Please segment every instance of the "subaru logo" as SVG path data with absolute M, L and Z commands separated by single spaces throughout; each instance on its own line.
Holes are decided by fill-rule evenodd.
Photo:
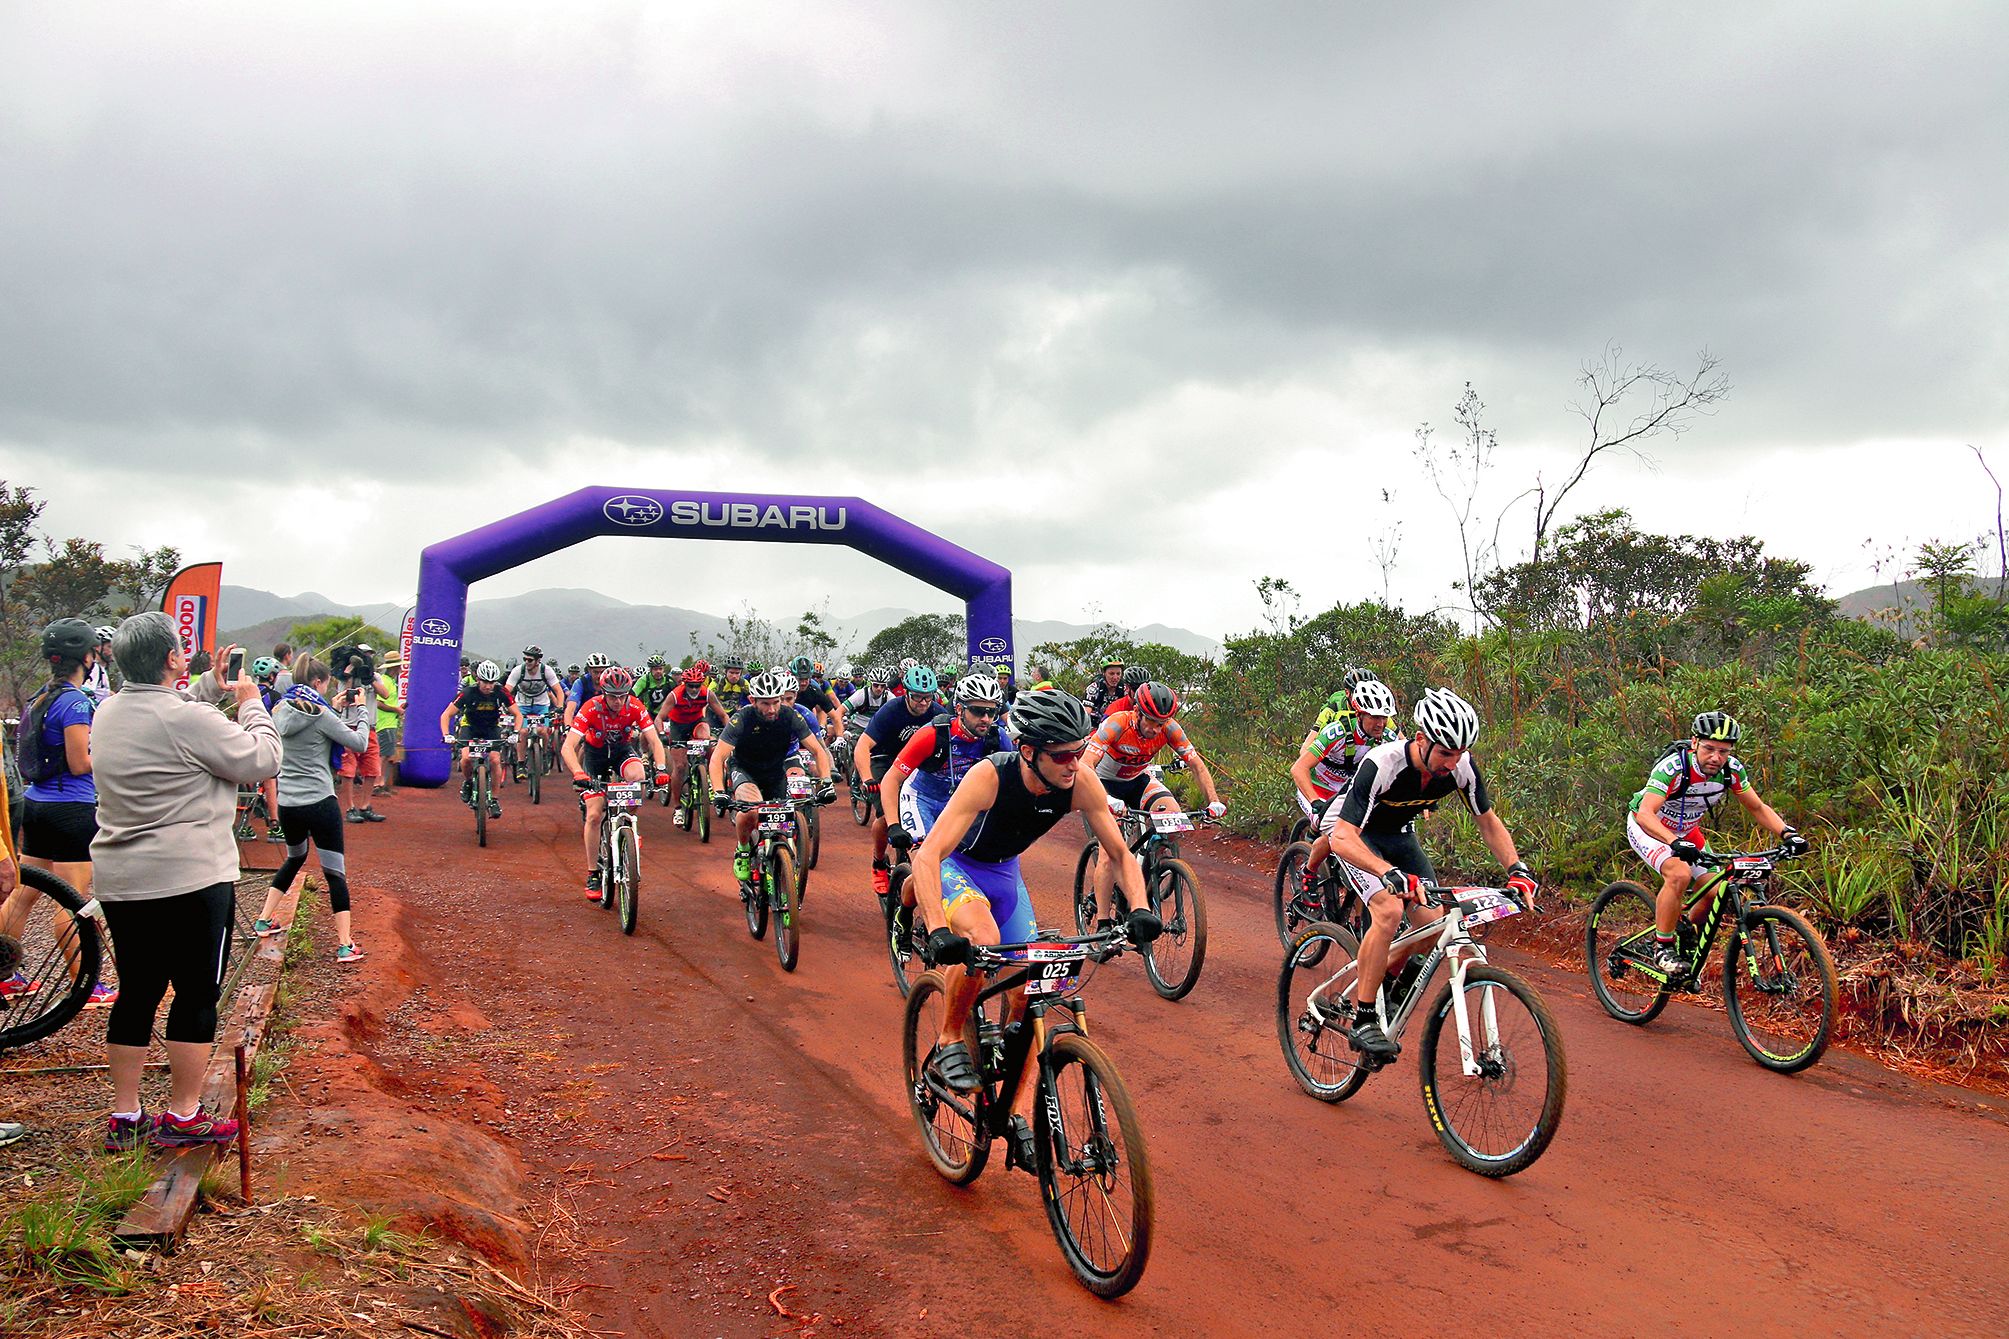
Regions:
M 664 509 L 661 503 L 652 498 L 636 495 L 624 495 L 609 500 L 603 506 L 603 512 L 611 520 L 620 525 L 632 527 L 646 527 L 658 522 L 664 517 Z
M 451 633 L 451 625 L 448 621 L 437 618 L 428 618 L 419 625 L 420 631 L 431 636 L 443 636 Z
M 978 650 L 986 654 L 1002 654 L 1007 650 L 1007 644 L 1004 638 L 997 637 L 989 637 L 979 641 Z

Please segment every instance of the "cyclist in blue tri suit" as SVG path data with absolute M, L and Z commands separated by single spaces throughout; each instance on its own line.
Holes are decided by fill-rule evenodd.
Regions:
M 900 817 L 901 826 L 914 843 L 924 838 L 968 771 L 994 754 L 1011 750 L 1014 741 L 1000 723 L 1002 688 L 994 677 L 976 672 L 965 677 L 956 687 L 956 716 L 936 716 L 911 735 L 881 781 L 882 810 Z M 901 907 L 896 913 L 895 935 L 905 939 L 915 903 L 914 884 L 910 879 L 902 886 Z

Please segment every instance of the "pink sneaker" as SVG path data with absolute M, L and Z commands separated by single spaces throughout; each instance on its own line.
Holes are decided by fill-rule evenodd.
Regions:
M 180 1117 L 169 1111 L 161 1113 L 153 1122 L 152 1140 L 159 1147 L 181 1147 L 227 1143 L 237 1138 L 239 1127 L 235 1120 L 212 1115 L 199 1107 L 190 1117 Z

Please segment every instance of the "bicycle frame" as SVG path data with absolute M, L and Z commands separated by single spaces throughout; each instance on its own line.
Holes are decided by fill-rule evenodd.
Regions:
M 1705 857 L 1718 866 L 1693 889 L 1684 903 L 1677 926 L 1687 921 L 1695 909 L 1708 899 L 1708 909 L 1696 929 L 1696 938 L 1688 956 L 1688 977 L 1698 979 L 1727 914 L 1740 928 L 1750 908 L 1769 904 L 1767 893 L 1776 876 L 1776 866 L 1770 863 L 1783 854 L 1783 847 L 1766 851 L 1730 853 Z M 1669 980 L 1652 955 L 1639 947 L 1652 939 L 1652 929 L 1641 931 L 1614 946 L 1613 953 L 1624 957 L 1625 963 L 1664 983 Z M 1764 861 L 1762 868 L 1738 868 L 1737 861 Z

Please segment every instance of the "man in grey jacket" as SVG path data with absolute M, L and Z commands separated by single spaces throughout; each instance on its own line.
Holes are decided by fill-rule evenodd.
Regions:
M 182 697 L 173 686 L 187 667 L 174 626 L 165 614 L 148 611 L 121 622 L 111 646 L 126 683 L 93 719 L 93 769 L 99 792 L 98 831 L 91 848 L 102 903 L 122 986 L 107 1027 L 108 1057 L 115 1093 L 105 1144 L 109 1151 L 133 1147 L 149 1135 L 161 1147 L 227 1142 L 236 1136 L 236 1122 L 200 1110 L 200 1088 L 212 1045 L 234 918 L 238 854 L 234 831 L 237 787 L 275 776 L 282 758 L 279 738 L 253 679 L 244 673 L 220 686 L 237 701 L 237 720 Z M 172 1088 L 166 1110 L 150 1120 L 140 1106 L 140 1079 L 156 1014 L 170 984 L 175 990 L 165 1029 Z M 233 648 L 224 648 L 217 660 L 227 666 Z

